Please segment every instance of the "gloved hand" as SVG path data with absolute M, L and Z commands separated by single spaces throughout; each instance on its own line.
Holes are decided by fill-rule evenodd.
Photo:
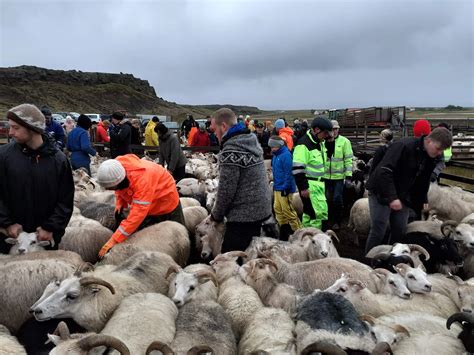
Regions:
M 100 260 L 101 259 L 105 256 L 105 255 L 113 246 L 117 244 L 117 242 L 112 238 L 110 238 L 108 242 L 101 248 L 98 255 Z
M 115 212 L 115 219 L 118 224 L 125 218 L 123 214 L 123 208 L 119 208 L 121 209 L 116 209 Z
M 431 175 L 430 180 L 430 182 L 434 182 L 437 181 L 438 176 L 433 172 Z

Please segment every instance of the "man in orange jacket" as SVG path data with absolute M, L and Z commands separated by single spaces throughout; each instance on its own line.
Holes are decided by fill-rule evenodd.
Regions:
M 116 217 L 121 223 L 110 239 L 102 248 L 98 254 L 101 259 L 115 244 L 124 242 L 129 236 L 138 230 L 153 224 L 168 220 L 176 221 L 184 225 L 184 217 L 174 179 L 168 171 L 158 164 L 140 159 L 136 155 L 129 154 L 107 160 L 100 165 L 97 174 L 97 179 L 100 185 L 109 190 L 115 190 L 116 200 Z M 126 219 L 121 218 L 122 212 L 125 207 L 130 207 L 130 211 Z

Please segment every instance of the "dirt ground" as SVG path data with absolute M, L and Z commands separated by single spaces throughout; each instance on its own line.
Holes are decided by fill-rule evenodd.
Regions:
M 366 236 L 359 234 L 359 246 L 354 245 L 354 236 L 355 232 L 347 228 L 348 217 L 344 217 L 341 228 L 336 233 L 340 241 L 338 245 L 336 241 L 336 247 L 341 257 L 350 258 L 364 263 L 364 251 L 366 239 Z

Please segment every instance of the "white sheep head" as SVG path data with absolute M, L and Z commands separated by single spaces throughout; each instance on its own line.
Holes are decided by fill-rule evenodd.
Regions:
M 474 250 L 474 221 L 471 221 L 459 223 L 455 221 L 450 220 L 444 222 L 441 226 L 441 230 L 443 235 L 452 239 L 466 248 L 470 250 Z
M 28 233 L 21 231 L 17 238 L 6 238 L 5 242 L 12 245 L 9 254 L 13 255 L 30 253 L 44 250 L 44 247 L 50 245 L 54 246 L 54 240 L 48 241 L 39 241 L 37 233 Z
M 369 315 L 363 315 L 359 318 L 369 324 L 371 329 L 371 336 L 375 339 L 377 343 L 385 342 L 391 346 L 396 346 L 399 342 L 408 337 L 410 337 L 410 333 L 406 328 L 401 325 L 397 324 L 391 325 L 385 324 L 379 321 L 373 317 Z
M 405 280 L 407 284 L 408 289 L 412 292 L 417 293 L 427 293 L 431 292 L 432 284 L 428 281 L 426 272 L 422 268 L 421 266 L 414 268 L 406 264 L 396 264 L 395 269 Z
M 378 268 L 371 273 L 375 276 L 377 283 L 377 288 L 379 293 L 398 296 L 403 299 L 408 299 L 411 297 L 411 293 L 407 287 L 405 279 L 399 274 L 392 273 L 386 269 Z

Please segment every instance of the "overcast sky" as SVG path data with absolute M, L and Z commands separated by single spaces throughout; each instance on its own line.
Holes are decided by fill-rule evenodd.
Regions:
M 0 0 L 0 66 L 33 65 L 52 69 L 77 70 L 97 72 L 128 73 L 149 81 L 161 98 L 185 104 L 236 104 L 257 106 L 264 109 L 287 109 L 361 107 L 377 105 L 444 106 L 449 104 L 474 106 L 474 60 L 473 56 L 474 0 L 346 0 L 314 1 L 282 0 L 194 0 L 146 1 L 64 0 L 60 1 L 26 0 Z

